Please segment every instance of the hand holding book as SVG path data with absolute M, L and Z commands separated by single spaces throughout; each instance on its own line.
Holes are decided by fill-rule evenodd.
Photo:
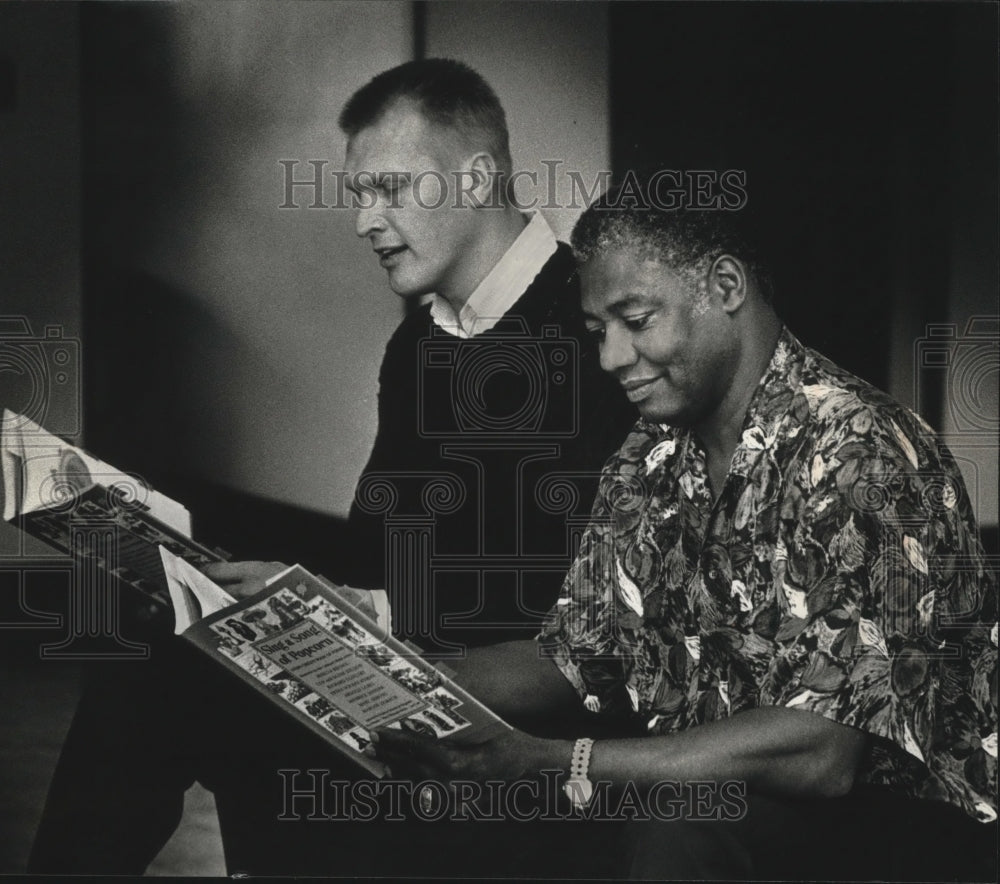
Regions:
M 214 582 L 236 599 L 244 599 L 261 591 L 270 579 L 288 568 L 286 564 L 279 562 L 243 561 L 241 562 L 224 562 L 210 563 L 201 568 L 202 572 Z
M 3 411 L 0 466 L 4 518 L 34 536 L 141 593 L 173 617 L 175 632 L 252 687 L 265 700 L 275 704 L 375 776 L 384 776 L 384 765 L 372 756 L 370 734 L 376 728 L 387 727 L 451 741 L 482 743 L 510 727 L 419 655 L 419 651 L 392 638 L 386 592 L 338 586 L 300 567 L 265 561 L 227 562 L 228 554 L 205 546 L 190 538 L 190 515 L 182 505 L 43 429 L 22 416 Z M 104 611 L 105 600 L 89 598 L 86 605 Z M 88 591 L 101 592 L 105 584 L 94 583 Z
M 244 561 L 208 563 L 199 569 L 204 574 L 236 600 L 246 599 L 260 592 L 279 574 L 288 570 L 289 566 L 281 562 Z M 391 619 L 387 596 L 384 590 L 363 590 L 333 584 L 320 575 L 315 576 L 346 601 L 383 626 L 387 632 L 391 632 Z
M 461 743 L 479 744 L 509 730 L 508 726 L 419 655 L 390 636 L 385 624 L 352 602 L 352 597 L 370 606 L 373 593 L 333 586 L 296 565 L 271 576 L 257 593 L 237 600 L 191 564 L 160 548 L 175 615 L 175 631 L 220 663 L 371 773 L 384 776 L 384 764 L 372 757 L 371 734 L 375 728 L 387 727 Z M 269 563 L 238 563 L 231 573 L 250 574 Z

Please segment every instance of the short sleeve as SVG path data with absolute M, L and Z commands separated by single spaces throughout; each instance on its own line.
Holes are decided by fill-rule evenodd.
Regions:
M 919 796 L 951 800 L 979 819 L 996 818 L 996 606 L 992 575 L 987 571 L 964 484 L 952 458 L 915 417 L 900 413 L 890 416 L 864 405 L 823 433 L 789 476 L 773 570 L 775 595 L 780 613 L 776 654 L 762 686 L 761 703 L 803 709 L 865 731 L 877 738 L 869 779 L 910 786 Z M 993 672 L 993 697 L 984 683 Z

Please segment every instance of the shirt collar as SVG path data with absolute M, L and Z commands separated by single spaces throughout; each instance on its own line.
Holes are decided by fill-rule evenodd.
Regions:
M 525 217 L 531 218 L 515 241 L 473 292 L 457 314 L 445 299 L 435 293 L 431 304 L 430 315 L 435 324 L 450 334 L 462 338 L 472 337 L 492 329 L 527 289 L 557 248 L 557 241 L 553 232 L 542 214 L 535 212 Z
M 773 435 L 774 429 L 786 413 L 785 409 L 775 408 L 775 404 L 794 391 L 800 382 L 802 365 L 805 358 L 805 348 L 786 327 L 782 327 L 771 358 L 748 407 L 743 430 L 757 426 L 767 435 Z
M 806 349 L 787 328 L 783 327 L 771 358 L 748 407 L 743 426 L 743 434 L 732 461 L 730 472 L 746 475 L 761 452 L 771 449 L 781 436 L 794 434 L 792 424 L 797 421 L 793 414 L 792 400 L 800 384 Z
M 731 463 L 730 472 L 745 475 L 759 453 L 772 447 L 777 440 L 779 433 L 786 432 L 791 400 L 801 381 L 802 368 L 806 352 L 804 346 L 787 328 L 783 326 L 770 360 L 749 403 L 744 419 L 741 437 Z M 672 456 L 676 450 L 678 457 L 690 448 L 691 436 L 689 429 L 665 424 L 658 424 L 640 417 L 637 426 L 650 436 L 649 448 L 658 447 L 665 441 L 672 440 L 668 450 Z M 653 465 L 647 459 L 647 468 Z

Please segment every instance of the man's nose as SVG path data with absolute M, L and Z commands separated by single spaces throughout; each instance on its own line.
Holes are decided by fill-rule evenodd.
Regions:
M 637 359 L 637 353 L 632 343 L 631 336 L 626 330 L 617 328 L 614 324 L 610 324 L 605 329 L 604 337 L 600 345 L 600 363 L 603 370 L 613 373 L 634 364 Z
M 368 237 L 372 232 L 380 231 L 385 229 L 385 222 L 382 213 L 382 208 L 380 202 L 376 202 L 371 206 L 364 206 L 359 208 L 356 218 L 356 232 L 359 237 Z

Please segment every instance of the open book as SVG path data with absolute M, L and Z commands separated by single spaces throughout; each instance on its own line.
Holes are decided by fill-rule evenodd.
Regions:
M 510 727 L 408 646 L 392 638 L 383 624 L 349 601 L 352 591 L 362 600 L 367 592 L 333 587 L 296 565 L 272 578 L 260 593 L 238 602 L 184 560 L 162 548 L 161 553 L 175 611 L 175 631 L 207 653 L 371 773 L 381 778 L 385 767 L 371 755 L 370 730 L 384 725 L 457 741 L 480 742 Z
M 87 556 L 120 581 L 135 588 L 156 603 L 169 608 L 170 602 L 159 549 L 161 545 L 196 566 L 230 558 L 225 552 L 204 546 L 191 538 L 191 515 L 183 505 L 156 491 L 137 478 L 120 471 L 43 429 L 26 417 L 4 409 L 0 442 L 0 469 L 3 475 L 3 518 L 64 553 Z
M 160 551 L 161 547 L 196 567 L 231 558 L 225 551 L 205 546 L 191 538 L 191 514 L 182 504 L 153 489 L 136 477 L 122 472 L 77 447 L 49 433 L 24 416 L 4 410 L 0 438 L 0 470 L 2 474 L 3 518 L 64 553 L 87 557 L 120 581 L 139 590 L 148 598 L 169 610 L 178 599 L 171 597 Z M 391 629 L 387 597 L 383 590 L 368 592 L 345 587 L 334 587 L 349 603 L 359 607 L 387 629 Z
M 237 601 L 198 570 L 206 563 L 225 560 L 229 557 L 190 538 L 190 514 L 182 505 L 50 433 L 22 416 L 4 410 L 0 443 L 4 518 L 63 552 L 91 562 L 173 612 L 176 632 L 371 773 L 382 777 L 385 767 L 370 754 L 370 730 L 383 726 L 403 728 L 435 737 L 479 742 L 510 727 L 421 657 L 418 650 L 392 638 L 386 593 L 333 585 L 296 565 L 273 578 L 259 594 Z

